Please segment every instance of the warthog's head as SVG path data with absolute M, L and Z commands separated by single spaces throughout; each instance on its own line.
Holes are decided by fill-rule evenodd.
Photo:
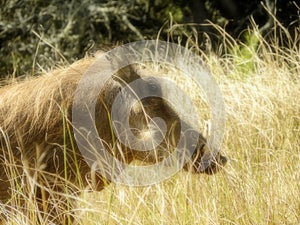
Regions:
M 131 148 L 132 158 L 140 160 L 144 162 L 155 163 L 163 160 L 174 152 L 177 146 L 181 145 L 183 151 L 188 154 L 189 159 L 183 164 L 183 169 L 199 173 L 213 174 L 226 164 L 227 158 L 223 156 L 217 151 L 212 151 L 209 147 L 205 138 L 201 133 L 190 125 L 185 121 L 181 120 L 179 114 L 164 97 L 164 87 L 157 77 L 145 77 L 139 76 L 136 69 L 131 68 L 131 73 L 135 74 L 133 80 L 127 80 L 126 87 L 121 91 L 123 95 L 123 106 L 118 108 L 118 113 L 120 117 L 129 112 L 129 127 L 121 129 L 123 136 L 125 133 L 124 139 L 130 139 L 126 147 Z M 132 138 L 125 137 L 127 132 L 133 134 Z M 125 124 L 118 121 L 115 126 L 122 126 Z M 163 120 L 163 126 L 158 125 Z M 142 150 L 143 147 L 148 148 Z M 181 138 L 181 143 L 178 142 Z M 131 85 L 128 81 L 132 82 Z

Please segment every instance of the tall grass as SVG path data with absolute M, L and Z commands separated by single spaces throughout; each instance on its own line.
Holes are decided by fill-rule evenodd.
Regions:
M 299 40 L 289 40 L 290 45 L 280 48 L 275 38 L 273 43 L 265 41 L 257 32 L 252 32 L 256 39 L 255 46 L 242 46 L 224 34 L 224 48 L 229 49 L 228 54 L 220 57 L 211 54 L 205 56 L 207 64 L 216 78 L 222 91 L 226 103 L 227 119 L 227 127 L 223 145 L 223 150 L 230 160 L 223 171 L 213 176 L 191 174 L 181 171 L 170 179 L 152 186 L 136 188 L 113 184 L 105 188 L 102 192 L 84 193 L 77 201 L 77 205 L 74 210 L 78 218 L 76 222 L 83 224 L 300 224 L 300 100 L 300 57 Z M 31 220 L 33 211 L 30 207 L 24 212 L 13 216 L 8 224 L 35 224 L 36 220 Z M 29 198 L 30 203 L 34 206 L 34 199 Z M 48 220 L 45 216 L 40 220 Z M 20 193 L 26 195 L 29 193 Z

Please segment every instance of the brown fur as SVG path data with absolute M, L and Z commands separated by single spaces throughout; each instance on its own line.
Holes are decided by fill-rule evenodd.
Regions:
M 7 202 L 13 193 L 11 189 L 26 176 L 36 177 L 37 185 L 41 187 L 45 187 L 55 191 L 65 190 L 66 185 L 70 188 L 91 186 L 95 189 L 100 190 L 110 181 L 103 179 L 100 174 L 93 174 L 76 146 L 72 148 L 75 141 L 68 131 L 72 131 L 71 115 L 74 93 L 81 77 L 95 60 L 91 57 L 79 61 L 64 69 L 58 69 L 44 75 L 0 88 L 0 122 L 1 130 L 0 139 L 1 143 L 0 150 L 0 201 Z M 155 151 L 141 152 L 123 146 L 116 148 L 110 128 L 110 121 L 106 110 L 110 111 L 114 98 L 125 84 L 119 80 L 129 82 L 141 76 L 130 66 L 119 71 L 115 79 L 109 80 L 99 98 L 96 107 L 96 118 L 99 135 L 107 148 L 117 150 L 113 154 L 121 160 L 129 164 L 134 158 L 147 162 L 154 162 L 163 159 L 166 155 L 166 150 L 170 145 L 175 146 L 180 134 L 179 117 L 162 99 L 152 98 L 143 100 L 141 106 L 133 107 L 137 110 L 131 112 L 130 125 L 138 130 L 137 136 L 144 134 L 138 131 L 146 129 L 148 123 L 146 118 L 161 117 L 166 121 L 168 130 L 166 140 Z M 200 134 L 197 149 L 193 157 L 194 161 L 191 165 L 185 165 L 185 169 L 192 169 L 197 173 L 200 160 L 207 148 L 205 138 Z M 212 173 L 218 169 L 217 164 L 226 164 L 226 159 L 218 154 L 217 159 L 203 172 Z M 37 189 L 37 198 L 45 199 L 42 189 Z M 16 168 L 16 174 L 20 177 L 12 177 L 11 168 L 13 164 Z M 64 170 L 67 162 L 67 171 Z M 146 87 L 148 81 L 145 77 Z M 46 208 L 43 204 L 42 209 Z

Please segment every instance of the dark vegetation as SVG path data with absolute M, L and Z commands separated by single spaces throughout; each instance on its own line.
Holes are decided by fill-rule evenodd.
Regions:
M 138 0 L 102 1 L 86 0 L 81 1 L 47 0 L 5 0 L 0 2 L 0 76 L 3 77 L 27 74 L 34 74 L 39 68 L 48 69 L 59 63 L 71 62 L 82 57 L 88 52 L 122 43 L 138 40 L 156 38 L 161 28 L 160 38 L 167 39 L 172 24 L 186 24 L 172 29 L 172 37 L 176 42 L 178 38 L 185 42 L 184 33 L 189 35 L 196 31 L 200 44 L 205 31 L 212 42 L 212 46 L 215 50 L 219 44 L 220 36 L 214 27 L 208 24 L 208 20 L 224 28 L 233 37 L 242 41 L 245 37 L 244 33 L 248 26 L 255 24 L 263 35 L 268 36 L 274 35 L 274 23 L 280 23 L 285 27 L 292 30 L 300 25 L 299 20 L 299 2 L 290 0 L 266 0 L 262 1 L 256 0 L 192 0 L 188 1 L 184 0 Z

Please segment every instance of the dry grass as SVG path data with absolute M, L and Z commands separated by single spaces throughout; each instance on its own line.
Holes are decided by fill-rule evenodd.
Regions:
M 142 188 L 135 188 L 112 184 L 100 193 L 86 193 L 77 201 L 76 214 L 79 224 L 292 224 L 300 224 L 300 202 L 299 198 L 300 188 L 300 106 L 299 98 L 300 94 L 300 58 L 299 41 L 286 48 L 279 48 L 277 44 L 266 43 L 263 39 L 258 38 L 255 48 L 245 47 L 247 51 L 247 58 L 241 50 L 233 49 L 230 55 L 219 58 L 213 55 L 207 55 L 207 63 L 216 77 L 222 91 L 226 103 L 227 117 L 227 127 L 223 147 L 224 151 L 230 160 L 224 171 L 213 176 L 189 174 L 185 172 L 180 172 L 170 179 L 156 185 Z M 12 215 L 9 224 L 35 224 L 33 217 L 35 206 L 34 199 L 30 199 L 24 214 Z M 225 45 L 236 44 L 227 39 Z M 48 219 L 43 214 L 43 220 Z M 248 60 L 251 55 L 250 66 Z
M 224 142 L 224 149 L 230 161 L 223 172 L 214 176 L 196 175 L 181 172 L 171 179 L 151 187 L 139 188 L 134 188 L 112 185 L 100 194 L 92 195 L 89 205 L 81 206 L 87 211 L 83 217 L 83 223 L 99 221 L 99 224 L 300 224 L 300 202 L 299 198 L 300 188 L 300 106 L 299 98 L 300 94 L 300 51 L 297 47 L 281 49 L 260 39 L 256 50 L 247 49 L 252 53 L 254 69 L 241 72 L 235 62 L 242 62 L 244 56 L 230 55 L 221 59 L 209 55 L 208 63 L 216 76 L 226 102 L 227 114 L 227 127 Z M 242 74 L 247 72 L 251 74 Z

